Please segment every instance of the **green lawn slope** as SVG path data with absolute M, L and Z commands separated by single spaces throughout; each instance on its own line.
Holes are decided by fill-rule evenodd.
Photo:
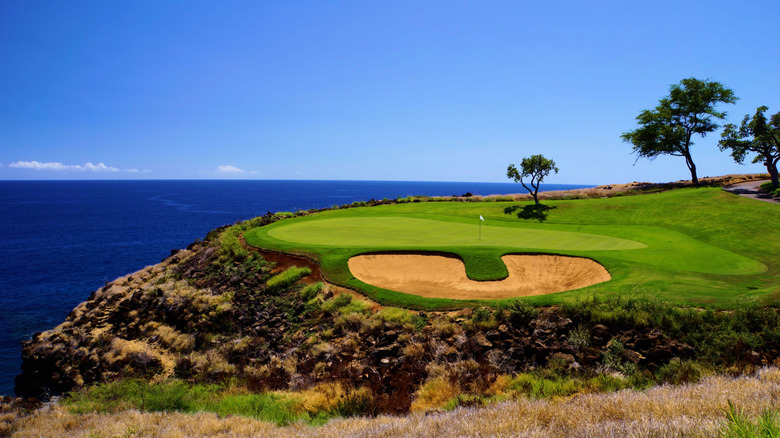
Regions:
M 612 295 L 633 292 L 652 294 L 677 303 L 729 308 L 750 299 L 776 304 L 780 287 L 780 264 L 776 261 L 780 243 L 780 206 L 746 199 L 712 187 L 674 190 L 656 194 L 598 199 L 545 201 L 552 209 L 546 222 L 526 221 L 504 213 L 504 209 L 517 202 L 443 202 L 411 203 L 333 210 L 282 221 L 248 231 L 244 237 L 250 245 L 267 249 L 306 254 L 320 261 L 325 276 L 332 282 L 359 289 L 381 303 L 420 308 L 445 308 L 477 304 L 481 302 L 422 298 L 370 286 L 354 278 L 347 268 L 348 258 L 361 253 L 396 251 L 430 251 L 456 254 L 464 261 L 469 277 L 476 280 L 496 280 L 507 275 L 500 256 L 514 253 L 547 253 L 587 257 L 602 263 L 612 275 L 611 281 L 583 289 L 529 298 L 537 304 L 554 304 L 574 296 L 593 293 Z M 485 218 L 479 235 L 479 215 Z

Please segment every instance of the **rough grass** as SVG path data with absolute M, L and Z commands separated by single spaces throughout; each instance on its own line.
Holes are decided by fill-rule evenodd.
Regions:
M 735 378 L 710 376 L 697 385 L 663 386 L 643 391 L 626 390 L 608 394 L 586 394 L 571 398 L 535 400 L 523 398 L 501 402 L 482 408 L 462 408 L 436 414 L 414 414 L 404 417 L 381 416 L 373 418 L 363 417 L 333 420 L 323 426 L 315 427 L 299 423 L 284 427 L 240 416 L 223 417 L 213 413 L 184 414 L 180 413 L 143 413 L 136 410 L 107 413 L 77 414 L 60 405 L 51 405 L 15 423 L 17 437 L 62 436 L 78 437 L 151 436 L 167 437 L 196 436 L 232 437 L 241 436 L 309 437 L 458 437 L 462 436 L 527 437 L 571 436 L 584 437 L 692 437 L 771 436 L 743 430 L 777 428 L 777 418 L 773 413 L 780 399 L 780 370 L 763 368 L 755 376 Z
M 331 281 L 361 290 L 382 304 L 425 309 L 441 309 L 484 304 L 479 302 L 420 298 L 367 285 L 354 278 L 347 267 L 348 259 L 357 254 L 370 252 L 424 250 L 454 254 L 464 260 L 468 275 L 474 279 L 500 278 L 507 274 L 499 256 L 509 253 L 553 253 L 591 258 L 603 264 L 613 277 L 610 282 L 579 290 L 530 298 L 536 305 L 560 304 L 562 299 L 592 292 L 614 296 L 641 284 L 645 291 L 680 304 L 728 308 L 737 306 L 750 296 L 772 304 L 778 304 L 777 286 L 780 282 L 780 261 L 773 255 L 780 251 L 780 206 L 754 202 L 712 187 L 673 190 L 657 194 L 597 199 L 547 201 L 555 208 L 545 223 L 522 221 L 503 213 L 506 202 L 459 202 L 409 203 L 331 211 L 282 221 L 248 231 L 244 237 L 252 245 L 284 251 L 311 253 L 320 261 L 325 276 Z M 478 240 L 476 217 L 484 216 L 483 240 Z M 634 241 L 644 247 L 620 246 Z M 393 232 L 382 233 L 389 226 Z
M 343 410 L 343 402 L 361 391 L 347 392 L 337 383 L 324 383 L 302 392 L 282 392 L 252 393 L 239 386 L 208 384 L 191 384 L 175 379 L 156 384 L 136 379 L 127 379 L 87 388 L 83 391 L 71 393 L 61 404 L 74 414 L 85 415 L 93 413 L 104 414 L 119 413 L 130 410 L 145 412 L 177 412 L 186 413 L 209 412 L 222 416 L 241 416 L 281 425 L 287 425 L 298 422 L 321 424 L 328 418 L 350 415 Z M 371 396 L 363 390 L 362 396 Z
M 285 289 L 291 286 L 307 275 L 311 274 L 311 269 L 307 267 L 301 267 L 293 266 L 267 280 L 266 289 L 270 292 Z

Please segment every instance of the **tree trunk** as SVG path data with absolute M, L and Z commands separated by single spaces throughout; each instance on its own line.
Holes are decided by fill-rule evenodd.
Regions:
M 766 165 L 768 171 L 773 185 L 776 187 L 780 186 L 778 175 L 778 170 L 776 164 L 771 162 L 767 162 Z
M 691 180 L 693 185 L 698 185 L 699 183 L 696 171 L 696 167 L 692 159 L 689 154 L 685 154 L 684 156 L 686 160 L 686 164 L 689 169 L 691 173 Z
M 693 184 L 695 185 L 699 185 L 699 183 L 696 170 L 696 165 L 691 162 L 689 167 L 691 174 L 691 179 Z
M 699 183 L 696 171 L 696 167 L 692 159 L 690 152 L 690 139 L 692 134 L 689 132 L 687 136 L 686 144 L 685 145 L 681 152 L 684 157 L 686 161 L 686 165 L 687 165 L 691 173 L 691 180 L 693 185 L 698 185 Z

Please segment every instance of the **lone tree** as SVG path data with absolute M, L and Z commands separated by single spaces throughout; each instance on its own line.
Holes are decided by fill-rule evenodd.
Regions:
M 539 185 L 552 170 L 557 174 L 559 169 L 556 166 L 554 161 L 546 158 L 543 155 L 539 154 L 529 157 L 523 158 L 521 164 L 521 170 L 517 169 L 514 164 L 510 164 L 507 169 L 507 177 L 521 183 L 529 192 L 533 196 L 536 206 L 540 205 L 538 198 Z M 532 188 L 529 188 L 523 180 L 523 178 L 530 178 L 530 184 Z
M 775 187 L 779 186 L 777 164 L 780 159 L 780 112 L 773 114 L 768 122 L 764 114 L 769 108 L 765 106 L 760 106 L 754 116 L 745 115 L 739 128 L 732 124 L 725 125 L 719 144 L 721 151 L 730 149 L 732 156 L 736 162 L 742 164 L 749 153 L 756 153 L 752 163 L 763 162 L 771 178 L 772 183 Z
M 621 135 L 622 140 L 633 144 L 633 152 L 640 157 L 653 159 L 660 155 L 684 156 L 693 184 L 699 184 L 694 162 L 691 155 L 692 138 L 695 133 L 704 137 L 709 133 L 715 131 L 719 126 L 713 119 L 724 119 L 727 113 L 714 110 L 718 103 L 734 103 L 738 100 L 733 91 L 719 83 L 693 78 L 687 78 L 671 86 L 669 96 L 661 99 L 658 106 L 653 110 L 644 110 L 636 118 L 640 126 L 635 130 L 626 132 Z

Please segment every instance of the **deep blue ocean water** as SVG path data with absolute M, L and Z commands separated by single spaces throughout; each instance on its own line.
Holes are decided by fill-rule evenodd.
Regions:
M 162 260 L 174 249 L 183 248 L 216 227 L 271 212 L 318 208 L 374 199 L 403 197 L 411 195 L 458 195 L 468 192 L 481 195 L 523 192 L 522 186 L 512 183 L 321 181 L 190 181 L 0 181 L 0 394 L 13 395 L 13 377 L 20 372 L 21 356 L 20 342 L 31 337 L 35 332 L 50 329 L 62 322 L 70 311 L 106 282 Z M 586 187 L 581 185 L 550 185 L 543 186 L 541 190 L 557 190 Z

